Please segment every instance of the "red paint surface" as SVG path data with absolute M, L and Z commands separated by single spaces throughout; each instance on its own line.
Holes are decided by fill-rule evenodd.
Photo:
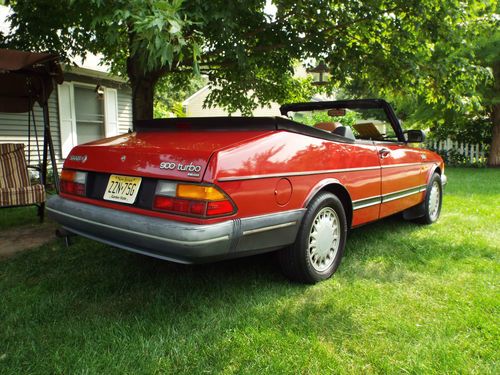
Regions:
M 194 182 L 213 183 L 221 187 L 237 206 L 237 213 L 228 217 L 203 220 L 146 210 L 126 205 L 69 196 L 65 197 L 119 210 L 195 223 L 211 223 L 237 217 L 246 217 L 302 208 L 321 187 L 335 182 L 345 187 L 353 201 L 381 195 L 427 184 L 431 168 L 438 164 L 443 171 L 443 162 L 437 154 L 419 149 L 414 149 L 403 144 L 360 142 L 354 144 L 340 143 L 284 131 L 182 131 L 131 133 L 75 147 L 66 161 L 64 167 L 73 169 Z M 353 226 L 357 226 L 415 205 L 423 199 L 424 192 L 406 198 L 357 210 L 353 214 Z M 200 166 L 200 176 L 188 176 L 185 171 L 160 169 L 161 162 Z M 389 155 L 381 160 L 378 150 L 383 147 L 390 149 Z M 88 156 L 85 162 L 71 160 L 71 155 Z M 291 183 L 289 188 L 279 183 L 284 177 Z M 366 170 L 345 170 L 353 168 L 369 168 Z M 396 166 L 387 169 L 383 166 Z M 233 182 L 226 179 L 238 179 Z
M 279 179 L 276 185 L 274 194 L 275 194 L 276 203 L 281 206 L 285 205 L 289 202 L 292 195 L 293 189 L 291 182 L 287 179 L 286 178 L 283 178 Z

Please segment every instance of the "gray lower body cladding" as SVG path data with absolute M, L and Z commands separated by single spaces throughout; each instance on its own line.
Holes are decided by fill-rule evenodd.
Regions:
M 306 209 L 302 209 L 240 219 L 234 219 L 210 225 L 199 225 L 141 215 L 74 201 L 57 196 L 48 199 L 47 206 L 48 216 L 60 224 L 70 232 L 127 250 L 180 263 L 199 263 L 241 256 L 278 249 L 294 242 Z

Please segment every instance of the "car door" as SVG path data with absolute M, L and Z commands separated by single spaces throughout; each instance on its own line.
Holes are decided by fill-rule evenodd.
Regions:
M 377 148 L 372 141 L 357 140 L 355 144 L 345 144 L 341 146 L 344 148 L 343 167 L 347 172 L 342 174 L 341 176 L 335 175 L 335 177 L 340 178 L 342 183 L 347 187 L 353 203 L 353 211 L 352 226 L 358 226 L 378 219 L 380 214 L 381 192 L 381 176 L 380 163 L 377 152 Z
M 380 217 L 385 217 L 408 208 L 416 205 L 421 202 L 423 194 L 425 190 L 425 177 L 422 160 L 421 152 L 417 149 L 408 146 L 404 143 L 388 142 L 375 142 L 380 160 L 381 166 L 381 187 L 382 203 L 380 207 Z

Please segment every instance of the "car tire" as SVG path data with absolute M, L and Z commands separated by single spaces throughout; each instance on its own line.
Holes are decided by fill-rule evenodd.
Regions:
M 278 259 L 283 273 L 289 278 L 294 281 L 311 284 L 330 278 L 337 269 L 343 255 L 347 233 L 347 222 L 345 212 L 341 201 L 334 195 L 328 192 L 321 192 L 310 203 L 302 221 L 295 243 L 279 252 Z
M 424 200 L 424 215 L 416 220 L 419 223 L 428 225 L 433 223 L 437 221 L 440 215 L 442 203 L 442 196 L 443 191 L 442 187 L 441 178 L 438 173 L 434 173 L 430 180 L 426 189 L 426 192 Z

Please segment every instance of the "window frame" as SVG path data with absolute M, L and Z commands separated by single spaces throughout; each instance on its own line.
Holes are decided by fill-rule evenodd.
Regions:
M 66 81 L 58 86 L 57 95 L 58 115 L 61 157 L 64 159 L 68 156 L 72 148 L 77 145 L 76 116 L 75 99 L 75 95 L 74 91 L 75 87 L 82 87 L 94 89 L 97 83 L 93 84 L 77 81 Z M 102 86 L 104 90 L 104 137 L 107 138 L 119 134 L 119 115 L 118 90 L 115 88 Z

